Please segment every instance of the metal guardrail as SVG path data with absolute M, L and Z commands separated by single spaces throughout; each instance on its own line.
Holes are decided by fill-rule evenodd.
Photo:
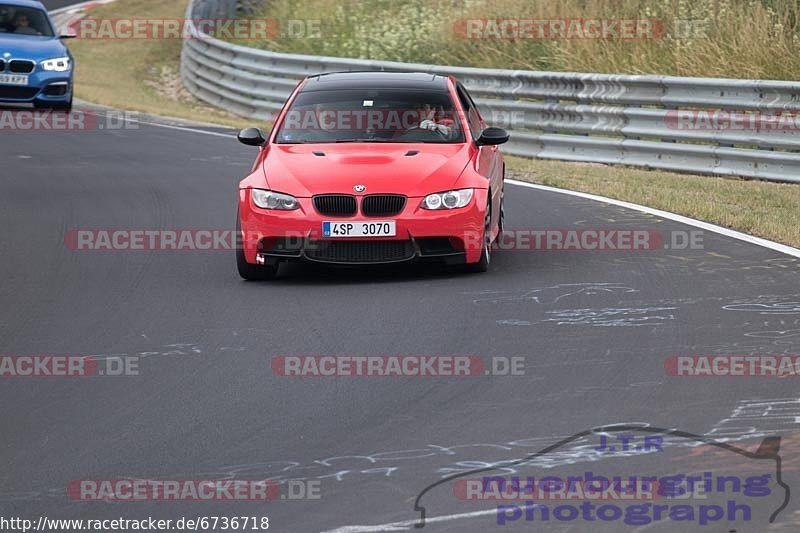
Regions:
M 264 121 L 272 117 L 303 76 L 332 71 L 373 70 L 404 72 L 419 71 L 456 76 L 468 87 L 489 123 L 510 129 L 511 141 L 503 147 L 506 153 L 528 157 L 631 165 L 684 172 L 800 182 L 800 82 L 550 72 L 486 69 L 279 53 L 239 46 L 204 35 L 184 42 L 181 60 L 181 77 L 188 90 L 202 100 L 242 116 Z M 692 119 L 682 126 L 678 113 L 687 111 L 732 112 L 739 116 L 774 114 L 793 123 L 776 123 L 778 127 L 721 126 Z M 258 0 L 191 0 L 187 10 L 187 20 L 244 16 L 258 4 Z

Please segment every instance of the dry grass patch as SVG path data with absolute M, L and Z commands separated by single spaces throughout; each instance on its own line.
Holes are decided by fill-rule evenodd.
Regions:
M 680 214 L 800 248 L 800 185 L 680 174 L 661 171 L 651 171 L 629 167 L 541 160 L 532 160 L 516 157 L 507 157 L 508 176 L 522 180 L 614 198 Z

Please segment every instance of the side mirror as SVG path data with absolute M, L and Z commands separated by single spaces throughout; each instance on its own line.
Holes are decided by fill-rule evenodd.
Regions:
M 58 38 L 63 40 L 66 39 L 73 39 L 77 38 L 77 35 L 75 34 L 62 34 L 58 36 Z
M 263 135 L 260 129 L 256 128 L 247 128 L 242 130 L 241 130 L 237 136 L 237 139 L 242 143 L 246 145 L 253 146 L 263 146 L 266 144 L 266 140 Z
M 509 140 L 509 134 L 505 129 L 494 127 L 488 127 L 482 131 L 480 136 L 476 141 L 478 145 L 497 145 L 505 143 Z

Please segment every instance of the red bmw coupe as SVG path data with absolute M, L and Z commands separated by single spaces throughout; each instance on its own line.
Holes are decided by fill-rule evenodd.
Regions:
M 504 161 L 498 146 L 510 138 L 504 129 L 488 127 L 466 88 L 455 78 L 422 73 L 350 72 L 310 76 L 300 83 L 281 110 L 268 137 L 255 127 L 240 131 L 238 141 L 261 148 L 250 175 L 240 181 L 237 226 L 241 239 L 237 252 L 238 272 L 246 280 L 273 279 L 281 262 L 299 260 L 351 265 L 399 262 L 430 259 L 465 265 L 468 270 L 483 272 L 489 268 L 492 244 L 503 228 Z

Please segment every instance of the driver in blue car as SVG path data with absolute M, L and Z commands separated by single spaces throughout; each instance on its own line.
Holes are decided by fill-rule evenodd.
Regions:
M 28 17 L 25 13 L 19 13 L 13 18 L 14 33 L 24 34 L 29 35 L 40 35 L 42 34 L 30 25 L 30 21 Z

